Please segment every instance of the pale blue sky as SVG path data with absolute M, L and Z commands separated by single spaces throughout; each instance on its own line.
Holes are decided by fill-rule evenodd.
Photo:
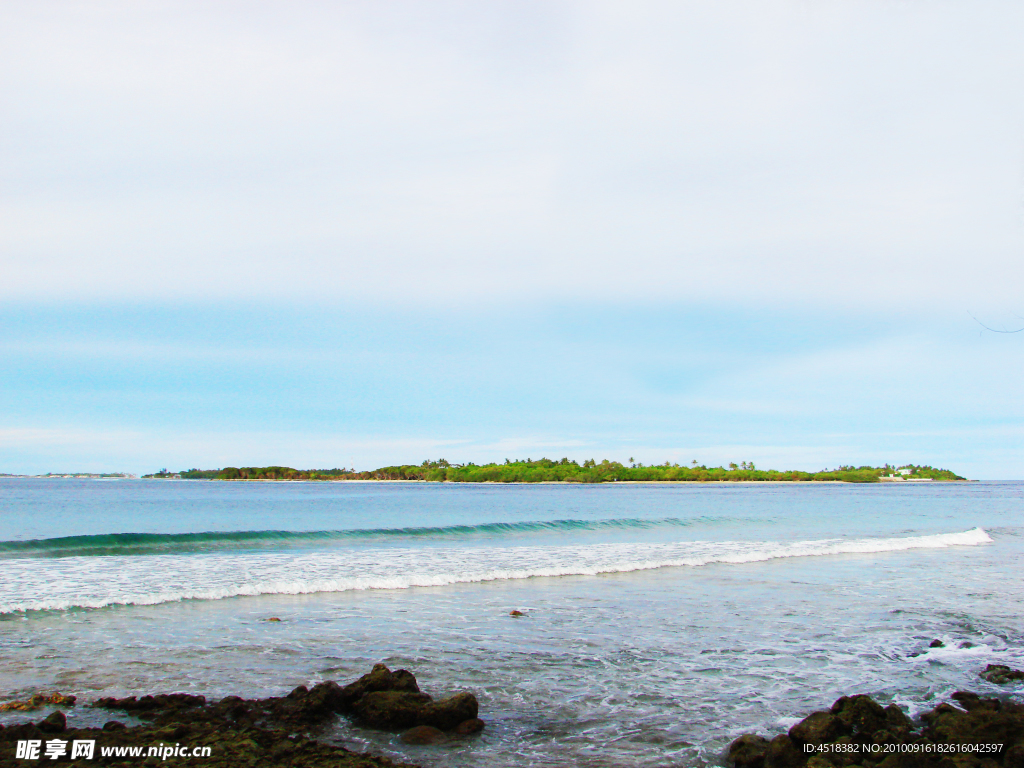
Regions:
M 1024 477 L 1024 335 L 990 334 L 970 317 L 1007 330 L 1024 324 L 1024 9 L 1018 4 L 880 2 L 529 3 L 31 3 L 0 6 L 0 471 L 130 470 L 272 463 L 361 467 L 444 456 L 453 461 L 560 456 L 717 463 L 750 459 L 764 467 L 817 469 L 842 463 L 911 462 L 946 466 L 980 478 Z

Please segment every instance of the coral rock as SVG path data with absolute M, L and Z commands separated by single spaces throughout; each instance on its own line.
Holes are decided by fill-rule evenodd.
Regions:
M 415 676 L 406 670 L 399 670 L 393 673 L 383 664 L 376 664 L 370 673 L 364 675 L 356 681 L 341 688 L 341 699 L 342 711 L 350 711 L 360 699 L 369 693 L 385 691 L 398 691 L 418 693 L 419 689 Z
M 430 724 L 421 719 L 420 714 L 425 705 L 431 702 L 431 698 L 425 694 L 406 691 L 375 691 L 364 695 L 356 704 L 355 713 L 361 722 L 372 727 L 387 729 L 400 729 L 419 724 Z
M 755 734 L 744 734 L 730 744 L 727 754 L 728 760 L 738 768 L 763 768 L 769 745 L 769 741 L 763 737 Z
M 39 729 L 47 733 L 58 733 L 63 732 L 66 728 L 66 718 L 63 712 L 58 710 L 52 713 L 38 724 Z
M 484 729 L 485 725 L 484 721 L 478 718 L 474 718 L 463 721 L 456 726 L 455 733 L 459 735 L 469 735 L 480 732 Z
M 464 692 L 425 705 L 419 715 L 418 722 L 445 730 L 455 729 L 463 721 L 476 719 L 478 715 L 478 701 L 472 693 Z
M 831 712 L 837 716 L 844 729 L 850 732 L 869 736 L 888 726 L 887 711 L 867 695 L 858 695 L 850 697 L 843 696 L 832 705 Z
M 797 768 L 804 764 L 804 756 L 790 737 L 781 733 L 770 741 L 764 759 L 764 768 Z
M 816 745 L 833 741 L 849 730 L 840 719 L 829 711 L 820 711 L 811 714 L 803 720 L 792 727 L 789 731 L 790 738 L 799 745 L 806 744 L 812 744 Z
M 400 738 L 403 743 L 415 745 L 425 745 L 437 743 L 447 740 L 445 733 L 439 729 L 425 725 L 420 725 L 412 728 L 402 734 Z
M 981 678 L 989 682 L 1001 685 L 1016 681 L 1024 681 L 1024 671 L 1011 669 L 1010 667 L 1003 665 L 990 664 L 984 671 L 979 674 Z
M 67 696 L 56 692 L 51 694 L 43 693 L 36 693 L 27 700 L 21 700 L 9 702 L 0 705 L 0 712 L 5 711 L 27 711 L 37 709 L 49 705 L 73 706 L 76 701 L 76 696 Z

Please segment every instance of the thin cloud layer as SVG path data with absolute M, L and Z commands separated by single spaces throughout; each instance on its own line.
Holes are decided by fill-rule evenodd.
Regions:
M 858 316 L 803 312 L 769 317 L 706 307 L 645 311 L 579 305 L 561 310 L 439 313 L 354 310 L 349 312 L 302 311 L 264 304 L 250 309 L 216 307 L 18 309 L 0 313 L 0 472 L 94 471 L 280 464 L 303 467 L 355 466 L 361 469 L 441 457 L 458 462 L 546 456 L 721 463 L 746 460 L 768 467 L 818 470 L 827 465 L 914 461 L 948 467 L 972 477 L 1019 477 L 1024 461 L 1024 408 L 1019 393 L 1024 357 L 1007 339 L 933 316 L 916 321 L 890 314 L 863 323 Z
M 76 4 L 7 4 L 0 12 L 0 65 L 4 110 L 0 172 L 0 297 L 7 299 L 267 299 L 456 305 L 534 301 L 712 301 L 794 306 L 908 307 L 935 304 L 982 312 L 1014 306 L 1022 282 L 1021 151 L 1024 13 L 1018 4 L 750 3 L 446 3 L 246 4 L 101 2 Z

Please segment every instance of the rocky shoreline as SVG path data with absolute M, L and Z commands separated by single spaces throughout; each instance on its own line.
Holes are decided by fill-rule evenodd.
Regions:
M 210 768 L 271 765 L 295 768 L 375 768 L 416 766 L 355 752 L 316 740 L 337 715 L 346 715 L 362 726 L 399 732 L 404 743 L 425 744 L 470 737 L 483 729 L 476 697 L 466 691 L 437 701 L 420 690 L 414 675 L 404 669 L 393 672 L 380 663 L 371 672 L 343 687 L 329 680 L 308 688 L 300 686 L 284 697 L 246 699 L 233 695 L 212 703 L 204 697 L 178 693 L 99 699 L 90 706 L 127 714 L 145 722 L 132 727 L 114 718 L 100 728 L 68 728 L 64 712 L 57 710 L 41 721 L 0 727 L 0 766 L 23 766 L 44 759 L 46 764 L 60 762 L 83 766 L 125 764 L 158 765 L 167 763 L 161 756 L 146 756 L 150 747 L 179 750 L 167 753 L 176 765 L 201 765 Z M 36 742 L 40 753 L 29 762 L 17 758 L 17 743 Z M 93 757 L 72 756 L 73 743 L 95 741 Z M 63 753 L 52 760 L 44 753 L 49 741 L 63 743 Z M 123 748 L 120 755 L 100 753 L 102 748 Z M 142 747 L 141 759 L 124 750 Z M 180 754 L 182 745 L 198 754 Z M 64 706 L 74 703 L 73 697 L 64 697 Z M 207 746 L 208 756 L 200 755 Z
M 866 695 L 842 696 L 829 709 L 812 713 L 783 734 L 768 739 L 758 734 L 746 734 L 733 741 L 727 752 L 728 762 L 739 768 L 1024 768 L 1024 704 L 998 698 L 983 698 L 975 693 L 960 691 L 951 695 L 955 704 L 944 703 L 921 715 L 919 722 L 913 722 L 894 703 L 884 707 Z M 999 665 L 991 665 L 979 676 L 990 682 L 1001 684 L 1024 679 L 1024 672 Z
M 296 768 L 418 768 L 386 758 L 360 753 L 319 740 L 338 715 L 349 717 L 360 726 L 394 732 L 407 744 L 431 744 L 472 737 L 486 726 L 478 717 L 478 701 L 472 693 L 462 692 L 437 701 L 421 691 L 413 673 L 376 664 L 371 672 L 343 687 L 332 681 L 298 687 L 285 696 L 251 700 L 232 695 L 211 703 L 202 696 L 177 693 L 99 699 L 87 706 L 122 713 L 143 724 L 130 725 L 113 718 L 101 728 L 69 728 L 64 713 L 59 709 L 41 720 L 0 727 L 0 766 L 22 766 L 39 761 L 77 765 L 162 765 L 171 757 L 173 764 L 220 768 L 269 765 Z M 1024 703 L 961 691 L 914 722 L 896 705 L 883 706 L 866 695 L 842 696 L 828 709 L 814 712 L 783 733 L 769 739 L 757 734 L 744 734 L 731 743 L 724 757 L 734 768 L 1024 768 Z M 49 705 L 74 706 L 75 697 L 39 694 L 26 701 L 0 705 L 3 710 L 25 711 Z M 980 676 L 988 682 L 1003 684 L 1024 680 L 1024 671 L 991 664 Z M 90 756 L 71 754 L 76 741 L 96 744 Z M 18 742 L 37 744 L 36 756 L 17 755 Z M 43 751 L 55 742 L 62 752 L 52 759 Z M 149 753 L 154 746 L 165 753 Z

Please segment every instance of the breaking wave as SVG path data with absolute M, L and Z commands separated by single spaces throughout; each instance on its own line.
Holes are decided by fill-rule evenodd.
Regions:
M 148 605 L 192 599 L 208 600 L 269 594 L 302 594 L 358 590 L 448 586 L 452 584 L 548 577 L 593 576 L 661 568 L 753 563 L 782 558 L 882 553 L 906 550 L 981 545 L 993 541 L 984 530 L 977 528 L 962 532 L 908 537 L 814 540 L 790 542 L 764 541 L 699 541 L 664 543 L 610 543 L 569 546 L 465 546 L 420 548 L 396 547 L 307 552 L 204 552 L 188 558 L 159 553 L 147 558 L 119 556 L 103 558 L 67 557 L 42 564 L 36 558 L 10 558 L 0 563 L 0 614 L 37 610 L 105 607 L 115 605 Z

